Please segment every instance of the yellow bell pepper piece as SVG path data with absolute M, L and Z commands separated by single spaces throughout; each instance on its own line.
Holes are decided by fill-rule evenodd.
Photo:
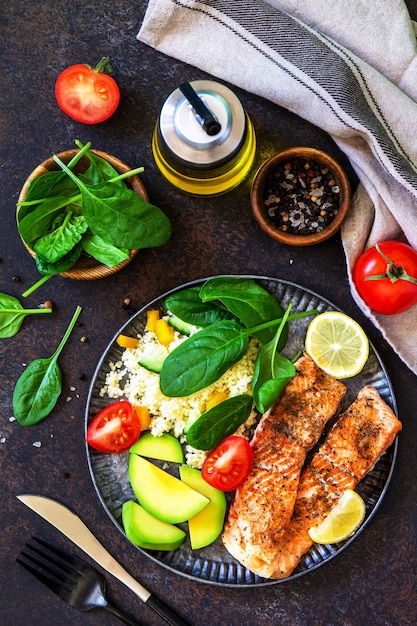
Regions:
M 173 341 L 174 337 L 174 331 L 173 327 L 169 325 L 167 321 L 163 319 L 159 319 L 155 321 L 155 332 L 158 340 L 162 345 L 167 346 Z
M 151 421 L 150 413 L 148 408 L 146 406 L 140 405 L 136 405 L 135 407 L 134 405 L 135 412 L 139 420 L 141 428 L 141 432 L 149 429 Z
M 156 321 L 160 319 L 160 315 L 159 310 L 148 310 L 147 313 L 147 321 L 145 330 L 147 330 L 155 332 L 155 325 Z
M 121 347 L 129 349 L 132 349 L 136 347 L 138 343 L 138 339 L 121 334 L 117 337 L 116 341 Z
M 228 394 L 227 393 L 223 391 L 216 390 L 212 392 L 206 403 L 206 408 L 205 410 L 207 411 L 212 408 L 216 405 L 222 402 L 228 398 Z

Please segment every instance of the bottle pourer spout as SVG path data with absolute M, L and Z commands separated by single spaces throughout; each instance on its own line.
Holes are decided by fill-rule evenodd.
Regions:
M 221 129 L 221 125 L 217 118 L 213 114 L 206 105 L 202 99 L 189 83 L 185 82 L 178 87 L 191 105 L 195 113 L 198 122 L 209 136 L 213 136 L 219 133 Z

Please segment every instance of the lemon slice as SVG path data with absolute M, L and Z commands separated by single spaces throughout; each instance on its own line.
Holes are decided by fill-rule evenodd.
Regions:
M 339 501 L 326 518 L 319 526 L 310 528 L 308 532 L 313 541 L 320 544 L 331 544 L 340 542 L 350 537 L 360 526 L 365 518 L 366 510 L 365 504 L 361 496 L 356 492 L 352 490 L 346 490 L 341 497 Z
M 369 352 L 369 342 L 364 332 L 358 323 L 345 314 L 337 311 L 329 311 L 317 315 L 310 323 L 306 334 L 305 347 L 306 351 L 317 365 L 327 373 L 339 379 L 352 377 L 362 370 L 368 358 Z

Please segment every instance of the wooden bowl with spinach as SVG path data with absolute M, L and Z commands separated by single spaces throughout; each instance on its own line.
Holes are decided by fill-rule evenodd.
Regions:
M 140 248 L 161 246 L 167 242 L 171 234 L 171 225 L 169 220 L 159 208 L 149 204 L 146 190 L 138 175 L 143 168 L 132 170 L 118 158 L 91 148 L 90 144 L 76 143 L 79 148 L 58 153 L 40 164 L 27 178 L 20 193 L 17 205 L 17 224 L 19 233 L 26 248 L 35 259 L 38 271 L 45 278 L 57 274 L 72 279 L 91 280 L 111 275 L 125 267 L 134 257 Z

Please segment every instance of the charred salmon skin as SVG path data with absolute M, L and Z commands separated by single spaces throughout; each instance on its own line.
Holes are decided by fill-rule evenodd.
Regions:
M 390 447 L 401 428 L 401 423 L 390 408 L 382 399 L 376 389 L 371 386 L 366 386 L 359 393 L 356 399 L 339 418 L 310 462 L 301 474 L 297 497 L 292 518 L 282 538 L 272 578 L 284 578 L 289 576 L 297 565 L 301 557 L 313 544 L 308 532 L 309 528 L 319 525 L 329 513 L 346 489 L 354 489 L 362 478 L 372 469 L 380 457 Z
M 286 386 L 276 404 L 263 415 L 256 429 L 251 443 L 254 453 L 253 467 L 247 480 L 236 492 L 223 533 L 223 542 L 230 553 L 241 563 L 253 572 L 265 577 L 271 577 L 276 568 L 276 561 L 282 538 L 291 518 L 296 498 L 301 471 L 308 452 L 318 441 L 327 422 L 335 413 L 346 391 L 345 385 L 325 373 L 315 365 L 309 356 L 304 355 L 295 362 L 296 375 Z

